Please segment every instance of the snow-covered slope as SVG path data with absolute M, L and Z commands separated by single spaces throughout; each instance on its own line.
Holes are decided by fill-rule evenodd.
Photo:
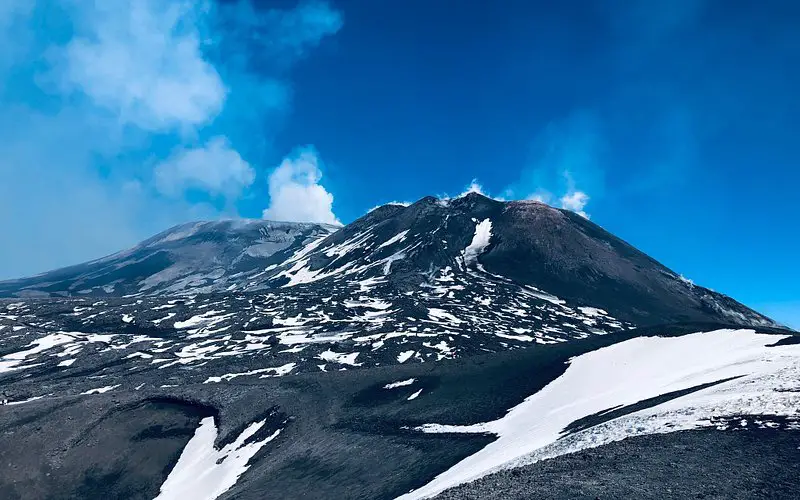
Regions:
M 669 432 L 706 427 L 731 425 L 726 419 L 742 415 L 755 418 L 736 419 L 734 426 L 761 425 L 777 417 L 799 417 L 800 411 L 800 345 L 773 346 L 779 338 L 774 335 L 760 335 L 750 330 L 718 330 L 675 337 L 639 337 L 572 358 L 564 374 L 495 421 L 466 425 L 425 424 L 415 429 L 427 433 L 480 433 L 496 435 L 497 440 L 457 464 L 424 486 L 399 498 L 405 500 L 428 498 L 446 489 L 478 478 L 501 469 L 519 466 L 638 435 Z M 570 429 L 575 423 L 592 416 L 600 416 L 599 421 L 585 429 Z M 669 395 L 664 401 L 637 410 L 634 405 Z

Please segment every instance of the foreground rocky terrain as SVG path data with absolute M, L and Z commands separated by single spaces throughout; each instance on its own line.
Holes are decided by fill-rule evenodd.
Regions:
M 386 205 L 345 227 L 260 221 L 225 221 L 183 224 L 126 251 L 78 266 L 0 284 L 0 400 L 0 485 L 8 498 L 420 498 L 524 498 L 543 495 L 541 477 L 562 477 L 550 498 L 705 495 L 709 498 L 744 492 L 776 498 L 800 492 L 790 478 L 800 462 L 790 448 L 796 441 L 800 411 L 800 336 L 730 298 L 690 282 L 582 217 L 535 202 L 498 202 L 474 193 L 455 199 L 424 198 L 411 206 Z M 779 463 L 770 484 L 760 468 L 736 479 L 725 474 L 744 460 L 738 449 Z M 729 465 L 698 471 L 712 453 Z M 661 473 L 679 460 L 672 480 Z
M 446 492 L 438 497 L 442 500 L 492 499 L 519 500 L 532 498 L 549 499 L 601 498 L 677 499 L 741 499 L 796 498 L 800 492 L 797 482 L 800 466 L 800 432 L 787 432 L 782 428 L 753 426 L 753 420 L 741 419 L 728 431 L 686 431 L 637 437 L 563 456 L 538 464 L 507 470 Z M 741 427 L 741 421 L 748 421 L 748 426 Z

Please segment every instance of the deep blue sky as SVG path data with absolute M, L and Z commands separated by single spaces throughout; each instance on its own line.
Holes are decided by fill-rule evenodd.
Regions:
M 350 222 L 381 202 L 415 200 L 425 195 L 457 195 L 475 179 L 489 195 L 506 198 L 542 197 L 556 206 L 577 193 L 589 198 L 573 208 L 687 277 L 800 328 L 800 210 L 797 199 L 800 156 L 800 2 L 717 0 L 456 1 L 435 0 L 227 1 L 207 4 L 185 0 L 116 0 L 101 4 L 45 0 L 32 7 L 27 0 L 7 0 L 0 9 L 0 41 L 5 48 L 0 57 L 0 155 L 0 230 L 12 235 L 0 249 L 0 279 L 90 259 L 129 245 L 171 224 L 200 217 L 238 216 Z
M 594 221 L 691 279 L 777 314 L 782 305 L 800 311 L 800 44 L 800 1 L 537 2 L 519 1 L 446 2 L 416 1 L 347 1 L 338 3 L 346 22 L 336 37 L 293 75 L 296 95 L 292 119 L 279 137 L 288 144 L 312 142 L 327 160 L 327 186 L 335 194 L 334 211 L 346 221 L 358 216 L 364 209 L 389 199 L 414 200 L 426 194 L 454 192 L 476 177 L 488 193 L 500 195 L 511 185 L 517 198 L 533 192 L 537 187 L 534 170 L 547 179 L 568 168 L 591 198 L 587 210 Z M 554 144 L 577 155 L 557 154 L 549 166 L 540 151 Z

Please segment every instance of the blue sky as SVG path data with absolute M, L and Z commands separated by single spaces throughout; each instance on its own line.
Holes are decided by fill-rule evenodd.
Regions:
M 0 7 L 0 228 L 5 236 L 0 249 L 0 278 L 24 275 L 97 257 L 130 245 L 173 224 L 193 219 L 240 216 L 347 223 L 381 203 L 462 192 L 474 179 L 489 196 L 539 199 L 580 212 L 692 280 L 729 295 L 800 328 L 800 229 L 798 204 L 800 105 L 800 3 L 789 0 L 612 0 L 553 2 L 526 0 L 455 2 L 440 0 L 241 1 L 111 0 L 106 2 L 5 0 Z

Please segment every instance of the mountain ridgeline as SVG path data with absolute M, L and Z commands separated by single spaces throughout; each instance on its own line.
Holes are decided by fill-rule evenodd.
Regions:
M 224 292 L 245 293 L 297 287 L 335 292 L 341 286 L 358 282 L 382 283 L 382 288 L 401 293 L 437 285 L 452 275 L 468 280 L 479 275 L 490 276 L 511 286 L 529 287 L 575 306 L 601 309 L 618 319 L 634 325 L 650 325 L 683 322 L 706 322 L 761 326 L 776 326 L 770 319 L 717 292 L 697 286 L 584 217 L 537 202 L 521 201 L 500 202 L 473 192 L 453 200 L 426 197 L 409 206 L 383 205 L 344 227 L 305 223 L 292 223 L 255 220 L 200 222 L 180 225 L 151 238 L 133 248 L 107 257 L 29 278 L 0 282 L 0 297 L 95 296 L 106 297 L 172 295 L 183 296 Z

